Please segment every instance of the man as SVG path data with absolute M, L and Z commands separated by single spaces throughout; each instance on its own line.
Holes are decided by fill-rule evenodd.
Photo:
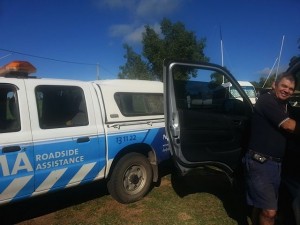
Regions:
M 244 158 L 244 163 L 246 175 L 246 185 L 247 203 L 253 207 L 252 218 L 253 225 L 273 225 L 275 221 L 275 217 L 277 212 L 278 194 L 280 182 L 281 168 L 281 161 L 284 155 L 286 144 L 286 134 L 295 132 L 300 129 L 296 126 L 296 121 L 290 118 L 288 114 L 288 99 L 294 92 L 296 85 L 296 78 L 291 74 L 285 73 L 280 75 L 272 86 L 272 91 L 260 96 L 254 108 L 251 126 L 251 132 L 249 145 L 249 149 Z

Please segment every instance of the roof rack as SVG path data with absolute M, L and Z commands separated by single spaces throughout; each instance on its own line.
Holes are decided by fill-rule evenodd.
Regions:
M 0 77 L 22 78 L 29 78 L 29 74 L 34 73 L 36 72 L 36 68 L 30 63 L 26 61 L 13 61 L 1 67 L 0 68 Z

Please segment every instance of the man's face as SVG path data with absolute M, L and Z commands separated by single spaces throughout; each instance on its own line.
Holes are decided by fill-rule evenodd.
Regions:
M 279 100 L 285 100 L 289 98 L 294 92 L 295 86 L 295 82 L 286 78 L 283 78 L 277 85 L 275 84 L 274 88 L 275 94 Z

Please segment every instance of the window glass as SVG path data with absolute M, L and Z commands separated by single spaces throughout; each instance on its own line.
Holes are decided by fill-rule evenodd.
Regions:
M 255 88 L 251 86 L 244 86 L 242 87 L 245 92 L 249 98 L 255 98 L 256 96 Z
M 83 91 L 80 87 L 72 86 L 60 86 L 46 85 L 42 85 L 37 87 L 35 91 L 39 118 L 39 123 L 41 128 L 44 129 L 58 128 L 79 126 L 83 126 L 88 125 L 88 120 L 86 104 Z
M 195 68 L 194 72 L 198 75 L 190 76 L 186 78 L 178 73 L 174 81 L 174 86 L 177 102 L 177 107 L 183 109 L 190 109 L 211 108 L 209 109 L 218 108 L 228 96 L 227 90 L 221 84 L 223 83 L 216 80 L 214 80 L 214 76 L 218 77 L 222 75 L 216 74 L 212 71 L 206 70 L 196 70 Z
M 224 75 L 220 72 L 203 68 L 199 68 L 187 69 L 183 66 L 179 65 L 175 65 L 173 69 L 173 81 L 176 100 L 177 109 L 188 110 L 196 110 L 201 111 L 208 113 L 225 113 L 240 114 L 243 110 L 241 105 L 242 101 L 238 99 L 234 99 L 233 96 L 240 96 L 240 94 L 233 85 L 231 94 L 228 88 L 223 86 Z
M 163 94 L 149 93 L 126 93 L 120 92 L 115 94 L 115 99 L 118 106 L 121 112 L 124 116 L 137 116 L 158 115 L 162 115 L 164 114 L 163 103 Z
M 236 89 L 236 88 L 231 87 L 230 89 L 230 93 L 233 98 L 241 98 L 240 94 L 238 92 Z
M 255 88 L 251 86 L 242 86 L 242 88 L 245 92 L 249 98 L 255 98 L 256 96 Z M 232 87 L 230 87 L 230 91 L 231 95 L 235 98 L 241 98 L 241 96 L 238 92 L 236 88 Z
M 8 84 L 0 84 L 0 133 L 3 133 L 20 131 L 21 127 L 20 122 L 20 117 L 18 104 L 17 91 L 15 86 Z

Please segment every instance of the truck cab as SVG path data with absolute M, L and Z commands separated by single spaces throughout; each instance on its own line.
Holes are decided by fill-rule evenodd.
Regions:
M 106 178 L 109 191 L 114 198 L 122 203 L 129 203 L 139 200 L 150 190 L 152 183 L 158 181 L 158 164 L 170 157 L 167 140 L 165 136 L 163 105 L 163 82 L 153 81 L 121 80 L 86 81 L 59 79 L 48 79 L 38 78 L 30 75 L 37 70 L 32 64 L 22 61 L 15 61 L 0 68 L 0 204 L 8 203 L 67 188 Z

